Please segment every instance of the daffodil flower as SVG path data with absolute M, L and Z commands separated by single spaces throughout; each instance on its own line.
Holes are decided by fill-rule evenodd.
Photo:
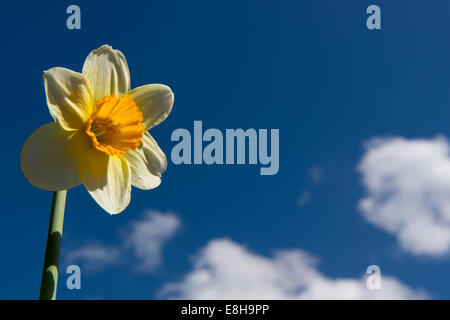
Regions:
M 138 87 L 130 91 L 130 75 L 126 59 L 121 52 L 105 45 L 89 54 L 80 73 L 64 68 L 53 68 L 44 72 L 44 82 L 48 107 L 54 121 L 43 125 L 31 134 L 24 144 L 21 154 L 21 169 L 30 183 L 42 189 L 54 191 L 66 190 L 83 184 L 98 204 L 110 214 L 121 213 L 130 203 L 131 186 L 147 190 L 157 187 L 161 182 L 161 176 L 167 165 L 166 157 L 156 142 L 147 131 L 167 118 L 172 109 L 174 97 L 170 87 L 159 84 L 151 84 Z

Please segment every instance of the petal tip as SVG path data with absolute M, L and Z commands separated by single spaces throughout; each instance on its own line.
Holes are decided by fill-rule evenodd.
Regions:
M 112 47 L 110 45 L 106 44 L 105 44 L 100 47 L 92 51 L 93 52 L 100 52 L 105 50 L 109 51 L 113 51 Z

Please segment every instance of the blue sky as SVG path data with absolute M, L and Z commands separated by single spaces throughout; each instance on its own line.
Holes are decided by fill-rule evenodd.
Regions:
M 204 284 L 193 290 L 189 276 L 204 269 L 228 270 L 227 263 L 252 269 L 276 270 L 272 284 L 263 286 L 262 290 L 277 292 L 279 297 L 292 297 L 280 283 L 293 276 L 276 268 L 288 258 L 277 256 L 279 249 L 292 254 L 301 252 L 292 269 L 314 271 L 311 277 L 299 271 L 298 282 L 306 279 L 308 293 L 320 279 L 327 279 L 328 293 L 346 290 L 335 286 L 337 278 L 358 282 L 368 266 L 375 263 L 387 277 L 385 290 L 397 297 L 412 297 L 421 290 L 430 298 L 450 298 L 450 290 L 446 281 L 450 264 L 448 245 L 450 213 L 446 206 L 450 195 L 446 188 L 449 162 L 445 137 L 450 137 L 450 49 L 448 1 L 230 1 L 222 2 L 200 1 L 128 1 L 119 7 L 106 1 L 4 3 L 1 12 L 3 113 L 1 166 L 3 170 L 1 228 L 0 299 L 35 299 L 38 293 L 52 193 L 32 187 L 21 174 L 19 157 L 22 144 L 32 131 L 51 120 L 46 104 L 42 71 L 58 66 L 80 71 L 88 53 L 106 43 L 123 52 L 130 68 L 132 87 L 154 82 L 169 85 L 176 96 L 173 111 L 167 120 L 150 131 L 170 160 L 160 187 L 150 191 L 133 190 L 131 205 L 121 214 L 111 217 L 100 208 L 81 185 L 68 193 L 63 239 L 58 299 L 146 299 L 174 297 L 204 297 L 208 289 L 233 295 L 233 288 L 219 286 L 226 280 L 243 278 L 239 268 L 227 275 L 217 272 L 211 288 Z M 259 165 L 174 165 L 170 159 L 172 131 L 180 127 L 193 131 L 193 121 L 202 120 L 204 128 L 280 129 L 280 171 L 274 176 L 259 176 Z M 65 268 L 70 262 L 81 265 L 83 289 L 70 291 L 65 286 Z M 372 3 L 381 7 L 382 30 L 370 31 L 365 27 L 366 9 Z M 139 253 L 139 241 L 131 241 L 137 225 L 150 225 L 151 248 Z M 77 3 L 81 9 L 81 30 L 66 29 L 66 7 Z M 440 224 L 442 236 L 426 246 L 422 236 Z M 97 248 L 97 255 L 72 254 L 84 248 Z M 398 137 L 365 146 L 373 137 Z M 359 204 L 367 197 L 376 204 L 363 210 Z M 407 200 L 431 194 L 430 203 Z M 405 178 L 412 176 L 419 185 L 414 190 Z M 170 293 L 164 293 L 168 283 L 177 283 Z M 136 266 L 160 259 L 139 271 Z M 420 220 L 431 221 L 429 230 L 426 223 L 408 224 Z M 318 259 L 317 264 L 308 263 L 306 256 Z M 106 251 L 107 262 L 97 256 Z M 382 187 L 370 184 L 379 178 Z M 307 192 L 309 201 L 298 201 Z M 438 168 L 435 176 L 428 170 Z M 262 284 L 257 278 L 251 283 Z

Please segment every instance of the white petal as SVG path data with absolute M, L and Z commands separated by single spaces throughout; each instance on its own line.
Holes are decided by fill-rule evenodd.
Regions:
M 173 93 L 169 87 L 161 84 L 150 84 L 133 89 L 127 93 L 134 101 L 143 113 L 143 123 L 147 130 L 155 126 L 165 120 L 171 112 L 174 100 L 174 96 Z
M 69 189 L 77 186 L 81 183 L 78 173 L 78 161 L 79 157 L 77 151 L 80 151 L 80 145 L 87 144 L 84 135 L 80 132 L 69 132 L 64 130 L 54 122 L 44 125 L 32 133 L 24 143 L 21 153 L 21 167 L 24 174 L 30 183 L 42 189 L 55 191 Z
M 132 177 L 132 185 L 138 188 L 146 190 L 156 188 L 161 182 L 161 176 L 167 167 L 167 160 L 165 155 L 156 142 L 148 132 L 146 132 L 139 148 L 134 151 L 130 151 L 125 154 L 125 157 L 130 165 Z
M 92 88 L 94 101 L 101 99 L 105 96 L 115 94 L 119 96 L 127 92 L 130 88 L 130 76 L 127 62 L 123 54 L 119 50 L 114 50 L 109 46 L 105 45 L 91 52 L 86 59 L 83 68 L 82 73 L 86 76 L 90 83 Z
M 47 97 L 47 103 L 52 117 L 66 130 L 72 130 L 81 129 L 91 114 L 93 109 L 92 94 L 88 81 L 82 74 L 63 68 L 53 68 L 44 72 L 43 78 Z
M 79 174 L 82 182 L 95 201 L 106 211 L 111 214 L 116 214 L 122 212 L 128 205 L 130 201 L 131 191 L 131 178 L 130 169 L 127 162 L 124 157 L 120 155 L 114 156 L 110 156 L 94 148 L 90 148 L 81 161 L 79 167 Z

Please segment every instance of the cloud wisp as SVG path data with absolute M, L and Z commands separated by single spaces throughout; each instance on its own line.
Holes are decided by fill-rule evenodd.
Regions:
M 308 170 L 308 174 L 310 178 L 313 185 L 317 185 L 321 183 L 323 179 L 323 171 L 322 167 L 318 165 L 314 165 Z
M 120 263 L 121 254 L 122 254 L 120 249 L 114 247 L 110 247 L 97 243 L 89 244 L 77 249 L 69 251 L 66 255 L 65 261 L 69 264 L 82 264 L 87 271 L 99 271 L 103 270 L 106 266 Z
M 122 236 L 122 240 L 115 246 L 106 245 L 99 243 L 89 243 L 77 249 L 69 250 L 64 254 L 65 260 L 68 264 L 77 264 L 81 265 L 88 271 L 99 271 L 108 266 L 120 264 L 124 261 L 130 260 L 127 255 L 131 253 L 132 259 L 132 263 L 136 266 L 135 271 L 152 273 L 162 262 L 162 249 L 166 242 L 173 237 L 180 227 L 181 223 L 179 219 L 175 214 L 169 213 L 164 213 L 154 210 L 149 210 L 144 213 L 140 219 L 131 222 L 119 231 Z
M 302 190 L 298 199 L 297 200 L 297 204 L 299 207 L 303 207 L 310 203 L 312 199 L 312 190 L 313 188 L 318 186 L 322 181 L 324 176 L 322 167 L 316 164 L 311 167 L 307 172 L 308 177 L 312 186 L 310 188 L 306 188 Z
M 156 211 L 147 211 L 140 220 L 132 222 L 126 232 L 127 233 L 125 247 L 133 250 L 135 256 L 138 260 L 136 267 L 137 271 L 151 272 L 162 263 L 162 255 L 161 251 L 164 244 L 174 235 L 181 225 L 179 218 L 172 214 L 162 214 Z
M 306 205 L 310 202 L 311 198 L 311 193 L 307 189 L 303 189 L 300 195 L 300 196 L 297 201 L 297 205 L 300 207 L 302 207 Z

